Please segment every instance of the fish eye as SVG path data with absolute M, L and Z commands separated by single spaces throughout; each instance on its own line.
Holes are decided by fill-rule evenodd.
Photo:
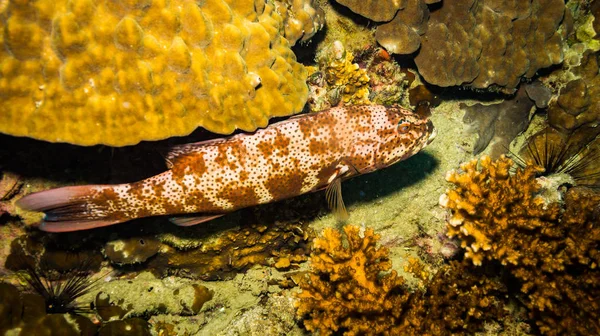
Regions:
M 401 119 L 398 124 L 398 131 L 401 133 L 406 133 L 409 131 L 410 127 L 410 123 L 404 119 Z

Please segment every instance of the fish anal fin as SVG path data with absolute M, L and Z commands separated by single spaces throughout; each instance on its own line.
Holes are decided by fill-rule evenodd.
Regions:
M 68 232 L 81 230 L 85 230 L 108 226 L 123 222 L 121 220 L 99 219 L 97 220 L 85 220 L 63 221 L 57 222 L 47 221 L 43 220 L 39 226 L 40 230 L 47 232 L 59 233 L 60 232 Z
M 189 216 L 173 217 L 169 218 L 169 221 L 176 225 L 181 226 L 191 226 L 203 223 L 220 217 L 224 215 L 225 214 L 217 214 L 215 215 L 205 215 Z

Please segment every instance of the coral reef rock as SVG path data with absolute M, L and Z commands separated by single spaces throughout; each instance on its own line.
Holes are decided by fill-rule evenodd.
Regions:
M 150 272 L 142 272 L 133 279 L 118 279 L 102 284 L 100 293 L 95 296 L 95 300 L 90 299 L 94 296 L 90 294 L 87 301 L 94 301 L 101 309 L 103 318 L 109 320 L 113 317 L 124 317 L 151 315 L 157 312 L 178 315 L 195 315 L 200 311 L 204 304 L 212 299 L 214 292 L 203 285 L 186 281 L 176 281 L 172 278 L 157 279 Z M 121 307 L 119 309 L 113 307 Z
M 530 122 L 530 113 L 536 102 L 529 98 L 526 92 L 527 85 L 522 85 L 515 96 L 502 102 L 497 104 L 485 105 L 479 103 L 471 106 L 467 106 L 462 103 L 459 106 L 466 111 L 463 121 L 471 126 L 471 128 L 477 132 L 478 138 L 474 146 L 473 154 L 476 155 L 482 152 L 491 144 L 490 155 L 493 158 L 497 158 L 502 154 L 506 153 L 510 144 L 518 134 L 526 130 Z
M 104 254 L 112 263 L 121 264 L 129 264 L 142 263 L 159 252 L 160 246 L 160 241 L 152 236 L 147 236 L 145 237 L 139 237 L 120 239 L 114 240 L 107 242 L 104 248 Z
M 257 224 L 231 230 L 206 238 L 201 246 L 180 249 L 173 244 L 169 245 L 163 245 L 160 252 L 146 263 L 147 268 L 157 274 L 162 275 L 175 273 L 186 276 L 206 280 L 215 280 L 232 278 L 238 272 L 242 272 L 254 265 L 291 265 L 307 260 L 312 232 L 306 224 L 297 225 L 281 222 L 277 222 L 269 225 Z
M 493 85 L 509 92 L 514 90 L 522 77 L 532 78 L 539 69 L 563 62 L 563 37 L 559 28 L 564 16 L 565 4 L 563 0 L 499 1 L 481 0 L 460 0 L 445 3 L 437 10 L 431 13 L 425 34 L 421 38 L 421 47 L 415 59 L 419 72 L 427 82 L 443 87 L 461 85 L 466 85 L 479 89 L 485 89 Z
M 0 282 L 0 334 L 5 335 L 77 335 L 95 335 L 98 328 L 91 320 L 84 316 L 73 314 L 47 314 L 46 311 L 44 297 L 35 293 L 26 293 L 20 292 L 18 288 L 10 284 Z
M 588 51 L 584 55 L 579 66 L 572 70 L 579 78 L 568 82 L 566 86 L 561 89 L 558 98 L 552 101 L 548 108 L 548 118 L 549 124 L 567 134 L 585 125 L 586 126 L 595 127 L 600 125 L 600 78 L 598 60 L 598 53 L 593 53 Z
M 272 1 L 235 1 L 213 0 L 198 2 L 178 0 L 164 2 L 130 1 L 125 2 L 111 1 L 97 3 L 85 0 L 58 0 L 51 3 L 44 1 L 3 2 L 0 6 L 0 40 L 4 46 L 0 52 L 0 132 L 18 136 L 27 136 L 53 142 L 65 142 L 83 145 L 103 144 L 117 146 L 135 144 L 142 140 L 154 140 L 189 134 L 199 126 L 217 133 L 228 134 L 237 129 L 249 131 L 266 126 L 270 117 L 288 115 L 301 111 L 307 98 L 306 71 L 297 61 L 284 34 L 284 22 Z M 300 6 L 306 13 L 298 12 L 295 22 L 287 13 L 288 25 L 309 25 L 310 9 Z

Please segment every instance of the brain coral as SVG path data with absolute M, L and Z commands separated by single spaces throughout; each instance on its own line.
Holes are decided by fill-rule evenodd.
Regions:
M 254 1 L 210 0 L 198 2 L 181 0 L 165 1 L 131 0 L 126 1 L 58 0 L 23 1 L 0 1 L 0 43 L 5 47 L 0 50 L 0 132 L 58 142 L 67 142 L 83 145 L 103 144 L 121 146 L 178 135 L 186 135 L 199 126 L 218 133 L 231 133 L 237 128 L 247 131 L 266 126 L 270 117 L 289 115 L 301 110 L 307 98 L 306 71 L 297 61 L 284 34 L 284 24 L 272 1 Z
M 451 3 L 446 3 L 438 10 L 431 12 L 426 32 L 421 38 L 421 48 L 415 60 L 418 70 L 427 82 L 444 87 L 467 84 L 475 88 L 487 88 L 492 85 L 505 88 L 509 91 L 514 90 L 522 76 L 530 78 L 540 69 L 562 62 L 563 58 L 562 46 L 563 39 L 558 28 L 563 19 L 565 8 L 564 0 L 497 1 L 491 0 L 458 0 Z

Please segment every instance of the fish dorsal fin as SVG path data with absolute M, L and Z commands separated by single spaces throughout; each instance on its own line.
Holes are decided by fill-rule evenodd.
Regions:
M 218 138 L 214 139 L 211 139 L 198 142 L 179 145 L 171 147 L 165 158 L 168 167 L 171 168 L 174 162 L 175 162 L 180 158 L 196 151 L 200 147 L 209 146 L 225 142 L 227 138 Z

